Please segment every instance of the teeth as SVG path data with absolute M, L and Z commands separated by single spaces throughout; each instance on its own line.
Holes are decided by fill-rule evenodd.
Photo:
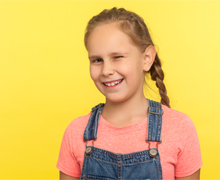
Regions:
M 122 81 L 115 81 L 117 82 L 107 83 L 103 83 L 107 86 L 113 86 L 120 83 Z

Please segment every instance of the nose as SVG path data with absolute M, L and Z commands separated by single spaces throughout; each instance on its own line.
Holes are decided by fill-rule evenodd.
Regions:
M 115 72 L 113 67 L 110 62 L 104 62 L 102 68 L 101 75 L 106 76 L 113 75 L 114 73 Z

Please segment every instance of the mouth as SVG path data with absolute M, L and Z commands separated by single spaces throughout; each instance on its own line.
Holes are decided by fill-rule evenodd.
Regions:
M 113 87 L 121 83 L 124 79 L 119 79 L 121 80 L 118 80 L 110 82 L 102 83 L 106 86 L 109 87 Z

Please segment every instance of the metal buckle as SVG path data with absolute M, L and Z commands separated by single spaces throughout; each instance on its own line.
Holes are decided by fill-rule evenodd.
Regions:
M 94 140 L 92 140 L 92 148 L 94 145 Z M 87 148 L 87 142 L 86 140 L 86 145 L 85 145 Z
M 94 146 L 94 140 L 92 140 L 92 146 L 91 148 L 91 146 L 87 147 L 87 140 L 86 142 L 86 146 L 85 144 L 86 148 L 85 152 L 88 156 L 89 155 L 92 153 L 92 148 Z
M 156 156 L 158 152 L 157 153 L 158 148 L 158 144 L 162 143 L 162 141 L 156 143 L 156 149 L 151 149 L 150 147 L 150 143 L 151 145 L 150 141 L 146 140 L 146 141 L 149 145 L 148 144 L 149 152 L 150 157 L 155 157 Z
M 158 113 L 152 112 L 149 111 L 149 106 L 148 109 L 148 113 L 160 115 L 163 115 L 163 110 L 161 108 L 151 107 L 152 108 L 158 109 L 162 110 L 162 113 Z

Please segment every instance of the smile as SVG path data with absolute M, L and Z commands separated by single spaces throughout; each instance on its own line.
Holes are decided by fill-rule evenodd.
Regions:
M 120 79 L 122 80 L 118 80 L 110 83 L 103 83 L 104 85 L 109 87 L 114 86 L 121 83 L 124 79 Z

